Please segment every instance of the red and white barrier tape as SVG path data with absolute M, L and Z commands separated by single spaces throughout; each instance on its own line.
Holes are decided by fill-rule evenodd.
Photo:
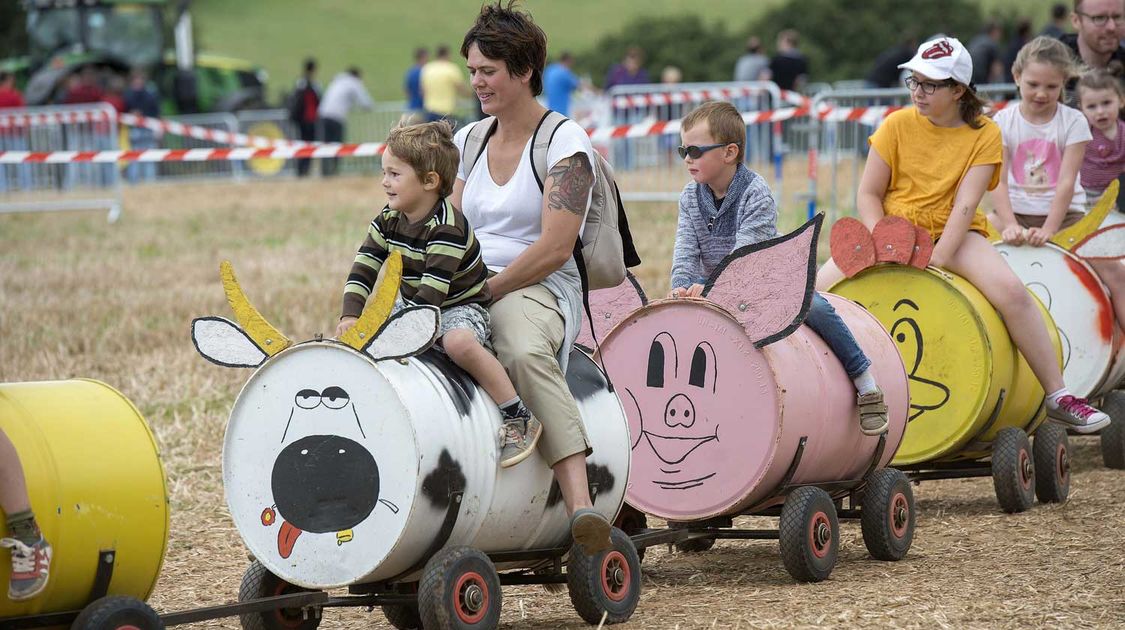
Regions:
M 623 109 L 687 103 L 697 103 L 710 100 L 727 100 L 743 97 L 757 96 L 768 92 L 765 88 L 745 86 L 743 87 L 702 89 L 671 92 L 627 94 L 614 97 L 612 104 L 614 109 Z M 808 105 L 812 101 L 808 97 L 789 90 L 781 90 L 781 98 L 783 102 L 798 106 Z
M 0 152 L 0 164 L 39 163 L 114 163 L 120 161 L 155 162 L 187 162 L 262 159 L 316 158 L 337 157 L 368 157 L 382 154 L 386 143 L 363 143 L 359 144 L 323 144 L 314 146 L 211 148 L 183 149 L 154 149 L 134 151 L 107 150 L 103 151 L 62 151 L 44 152 L 6 151 Z
M 169 134 L 238 147 L 294 147 L 317 146 L 321 143 L 263 137 L 237 133 L 174 121 L 147 117 L 129 113 L 122 113 L 116 115 L 118 123 L 125 126 L 146 128 L 161 134 Z M 20 113 L 0 114 L 0 129 L 31 127 L 55 124 L 71 124 L 109 122 L 112 116 L 108 111 L 78 111 L 26 114 Z
M 231 148 L 157 149 L 138 151 L 65 151 L 43 152 L 10 151 L 0 152 L 0 164 L 140 161 L 144 162 L 177 161 L 218 161 L 269 158 L 277 159 L 339 157 L 352 156 L 360 157 L 381 155 L 385 147 L 385 143 L 339 144 L 316 144 L 287 142 L 258 138 L 280 143 L 272 146 L 258 146 Z M 632 124 L 603 127 L 586 130 L 594 143 L 603 143 L 615 139 L 644 137 L 679 133 L 681 119 L 665 121 L 650 120 Z M 870 106 L 843 108 L 823 106 L 814 114 L 819 120 L 831 122 L 858 122 L 872 125 L 904 106 Z M 767 111 L 743 113 L 743 119 L 749 125 L 770 123 L 810 116 L 810 106 L 801 106 Z M 992 103 L 992 111 L 998 111 L 1008 105 L 1006 101 Z

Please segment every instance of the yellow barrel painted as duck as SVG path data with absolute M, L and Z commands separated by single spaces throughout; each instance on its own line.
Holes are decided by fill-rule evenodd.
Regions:
M 154 437 L 137 408 L 117 390 L 96 380 L 75 380 L 0 384 L 0 426 L 14 443 L 26 476 L 32 510 L 53 551 L 49 584 L 43 593 L 29 601 L 17 603 L 6 598 L 11 565 L 7 549 L 0 553 L 0 618 L 78 609 L 88 603 L 101 551 L 114 551 L 114 566 L 108 593 L 147 599 L 155 586 L 164 557 L 169 529 L 167 486 Z
M 981 293 L 966 280 L 954 274 L 933 269 L 922 270 L 902 265 L 878 265 L 836 284 L 830 291 L 862 304 L 883 323 L 897 343 L 909 375 L 911 406 L 906 432 L 892 465 L 905 465 L 944 460 L 978 459 L 989 455 L 992 441 L 1001 429 L 1014 426 L 1031 432 L 1045 416 L 1043 405 L 1044 392 L 1027 363 L 1014 346 L 998 313 Z M 1039 304 L 1061 365 L 1061 345 L 1053 321 Z

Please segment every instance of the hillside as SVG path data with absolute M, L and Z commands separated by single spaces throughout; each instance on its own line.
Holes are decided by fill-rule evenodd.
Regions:
M 367 85 L 377 100 L 402 99 L 401 80 L 415 47 L 450 44 L 455 50 L 480 7 L 478 0 L 426 0 L 406 2 L 343 0 L 194 0 L 192 7 L 200 49 L 246 58 L 263 65 L 270 74 L 271 100 L 290 86 L 299 73 L 302 59 L 312 54 L 321 64 L 320 80 L 325 83 L 335 73 L 352 64 L 361 67 Z M 552 54 L 568 49 L 578 51 L 593 46 L 600 37 L 615 30 L 638 14 L 665 15 L 704 10 L 733 29 L 740 29 L 763 9 L 784 0 L 644 0 L 525 0 L 524 6 L 547 32 Z M 986 10 L 1013 14 L 1017 9 L 1041 24 L 1046 18 L 1052 0 L 981 0 Z M 800 28 L 800 17 L 795 15 L 794 27 Z

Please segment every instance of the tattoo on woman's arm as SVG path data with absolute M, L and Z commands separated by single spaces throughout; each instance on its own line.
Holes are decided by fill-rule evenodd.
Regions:
M 584 153 L 580 153 L 561 161 L 549 171 L 548 177 L 553 179 L 553 185 L 548 194 L 548 207 L 553 210 L 565 210 L 582 217 L 585 213 L 588 197 L 594 181 L 594 175 L 588 156 Z

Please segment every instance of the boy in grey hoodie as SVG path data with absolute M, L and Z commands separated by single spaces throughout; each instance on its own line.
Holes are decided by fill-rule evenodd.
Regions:
M 707 278 L 722 259 L 736 249 L 777 236 L 777 209 L 770 190 L 762 177 L 746 168 L 743 161 L 746 132 L 745 123 L 735 107 L 729 103 L 709 102 L 690 112 L 681 123 L 682 144 L 678 150 L 692 179 L 684 188 L 680 198 L 678 223 L 674 249 L 670 298 L 700 297 Z M 821 337 L 837 356 L 856 387 L 861 432 L 868 435 L 879 435 L 888 429 L 887 413 L 882 391 L 877 387 L 868 359 L 832 306 L 820 294 L 814 293 L 811 307 L 805 323 Z

